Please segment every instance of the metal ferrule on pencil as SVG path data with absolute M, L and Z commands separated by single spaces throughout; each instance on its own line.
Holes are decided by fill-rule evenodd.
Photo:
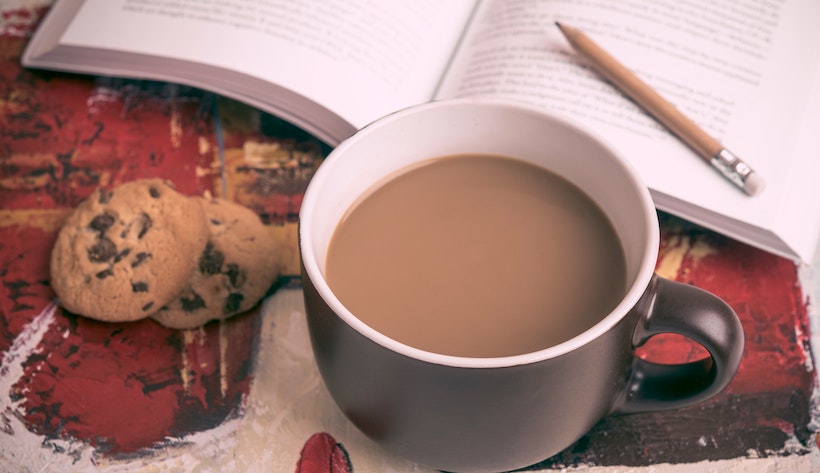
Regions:
M 741 188 L 746 189 L 746 180 L 753 170 L 749 166 L 738 157 L 728 150 L 723 148 L 711 158 L 711 164 L 723 173 L 722 174 Z

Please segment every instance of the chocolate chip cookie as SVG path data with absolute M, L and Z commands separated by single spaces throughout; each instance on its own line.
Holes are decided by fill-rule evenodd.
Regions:
M 61 228 L 51 255 L 51 283 L 63 307 L 72 312 L 105 321 L 131 321 L 144 318 L 160 309 L 184 289 L 194 271 L 198 257 L 206 246 L 208 231 L 205 216 L 196 200 L 178 193 L 169 182 L 158 179 L 144 179 L 123 184 L 113 189 L 98 189 L 78 206 Z
M 222 199 L 196 198 L 208 222 L 209 234 L 208 242 L 196 260 L 197 267 L 187 287 L 172 301 L 150 317 L 167 327 L 182 329 L 195 327 L 215 319 L 223 319 L 248 310 L 255 306 L 271 287 L 280 274 L 280 264 L 272 235 L 254 212 L 239 204 Z

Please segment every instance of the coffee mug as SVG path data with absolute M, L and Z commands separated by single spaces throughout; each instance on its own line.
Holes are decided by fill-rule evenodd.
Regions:
M 335 148 L 310 181 L 300 211 L 299 235 L 305 303 L 311 343 L 321 375 L 335 402 L 356 427 L 391 453 L 434 468 L 451 471 L 500 471 L 524 467 L 541 461 L 572 445 L 606 415 L 676 408 L 701 402 L 721 391 L 732 379 L 742 356 L 744 342 L 741 324 L 730 306 L 707 291 L 659 277 L 654 273 L 659 243 L 659 227 L 651 196 L 634 169 L 613 148 L 572 120 L 527 107 L 482 100 L 448 100 L 415 106 L 375 121 Z M 374 185 L 430 158 L 464 154 L 498 155 L 521 160 L 555 173 L 578 187 L 599 206 L 613 226 L 623 249 L 627 282 L 622 298 L 609 313 L 578 335 L 536 351 L 497 357 L 475 357 L 441 354 L 402 343 L 372 328 L 342 304 L 327 282 L 325 269 L 329 245 L 339 222 Z M 705 359 L 678 365 L 657 364 L 635 356 L 635 349 L 658 333 L 676 333 L 699 342 L 710 354 Z

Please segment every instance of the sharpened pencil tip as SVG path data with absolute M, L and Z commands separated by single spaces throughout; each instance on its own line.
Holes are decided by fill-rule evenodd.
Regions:
M 559 30 L 563 35 L 565 37 L 571 42 L 579 33 L 578 31 L 571 27 L 563 24 L 556 20 L 554 23 Z

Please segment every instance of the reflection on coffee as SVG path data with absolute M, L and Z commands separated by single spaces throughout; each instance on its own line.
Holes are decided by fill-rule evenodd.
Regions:
M 429 160 L 385 180 L 354 204 L 333 234 L 326 262 L 326 277 L 331 289 L 352 313 L 379 332 L 415 348 L 448 355 L 475 357 L 511 356 L 544 349 L 569 339 L 596 324 L 619 302 L 626 290 L 625 258 L 619 240 L 607 217 L 586 194 L 560 176 L 519 160 L 487 155 L 458 155 Z

